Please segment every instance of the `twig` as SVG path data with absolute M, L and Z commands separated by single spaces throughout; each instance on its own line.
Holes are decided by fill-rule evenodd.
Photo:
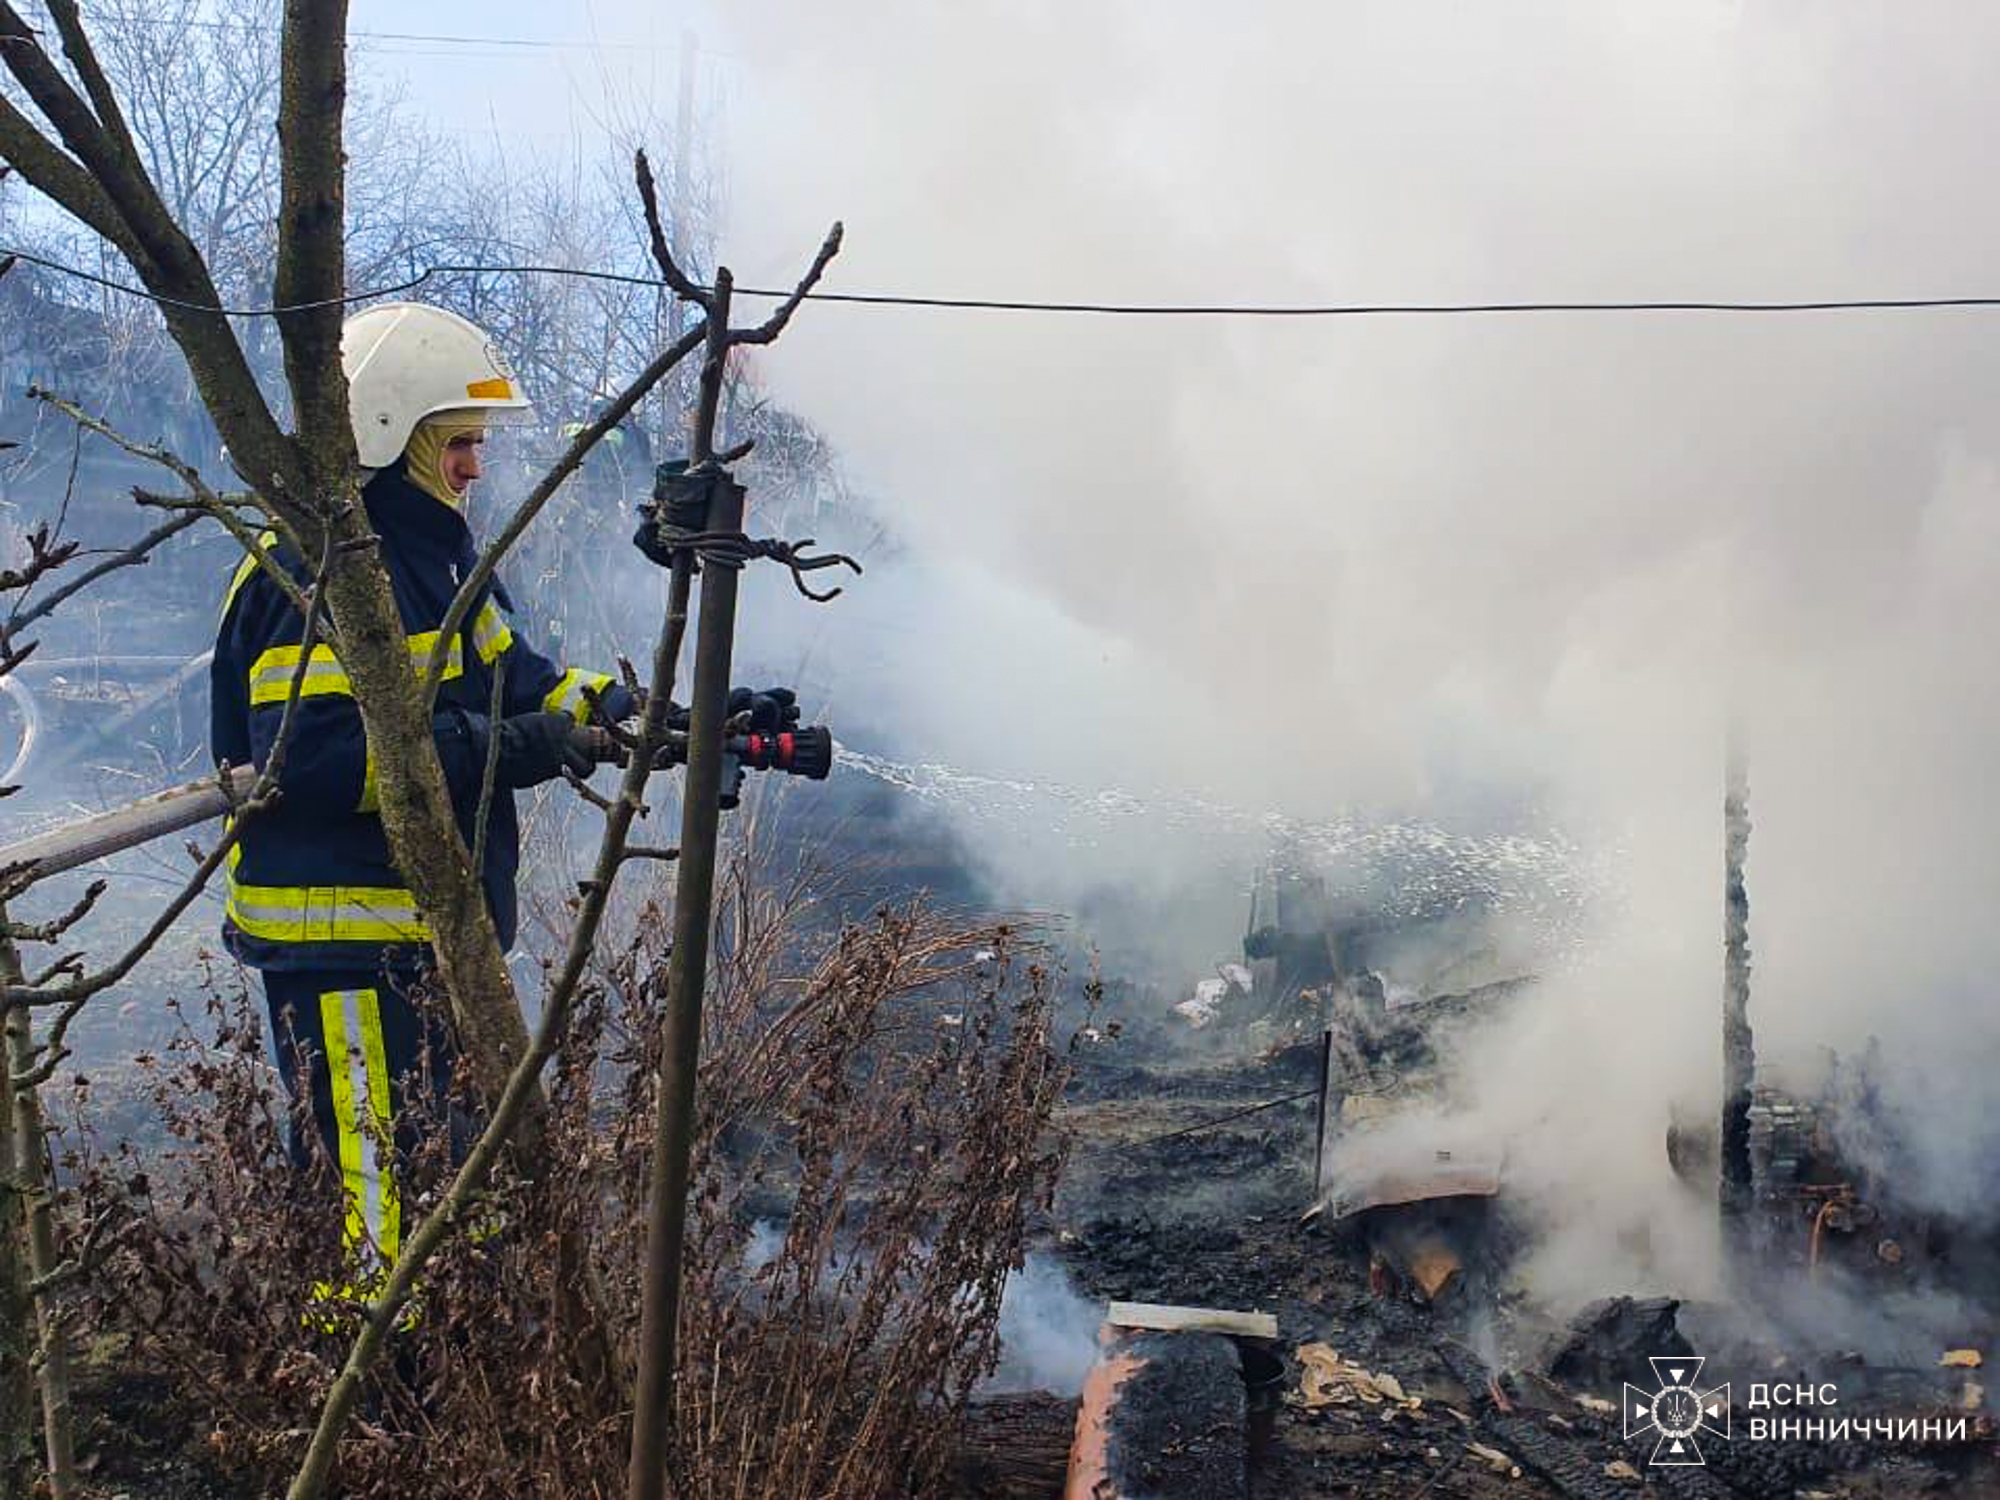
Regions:
M 256 534 L 236 516 L 228 503 L 211 488 L 194 467 L 162 446 L 141 443 L 125 436 L 107 422 L 83 410 L 79 405 L 38 385 L 30 385 L 26 394 L 60 411 L 81 428 L 103 437 L 130 454 L 154 463 L 175 474 L 187 488 L 194 503 L 221 522 L 303 612 L 304 602 L 296 584 L 256 542 Z M 302 555 L 305 551 L 289 521 L 275 508 L 260 500 L 257 507 L 274 529 Z M 165 504 L 165 498 L 134 490 L 140 503 Z
M 504 703 L 504 688 L 506 658 L 503 653 L 493 660 L 486 743 L 479 791 L 476 807 L 471 867 L 476 876 L 483 872 L 488 830 L 497 778 L 500 743 L 499 731 Z
M 1092 1147 L 1085 1147 L 1086 1151 L 1128 1151 L 1194 1134 L 1232 1121 L 1316 1096 L 1320 1090 L 1314 1088 L 1257 1104 L 1226 1114 L 1211 1118 L 1183 1128 L 1129 1142 L 1105 1143 Z
M 843 225 L 837 220 L 831 227 L 811 264 L 792 292 L 765 321 L 754 329 L 731 331 L 730 340 L 732 345 L 752 346 L 770 344 L 782 333 L 796 311 L 819 281 L 833 258 L 840 250 L 844 234 Z
M 83 956 L 80 952 L 61 955 L 49 964 L 28 981 L 28 986 L 33 989 L 39 989 L 57 977 L 80 974 Z
M 85 917 L 108 888 L 108 882 L 101 879 L 92 882 L 71 909 L 60 917 L 38 924 L 3 923 L 5 932 L 12 940 L 51 943 L 56 941 Z
M 590 787 L 587 781 L 565 765 L 562 772 L 563 778 L 574 791 L 587 802 L 603 811 L 608 812 L 613 805 L 612 801 Z
M 1470 1450 L 1463 1447 L 1437 1470 L 1427 1480 L 1413 1495 L 1412 1500 L 1421 1500 L 1422 1496 L 1429 1494 L 1439 1483 L 1457 1469 Z
M 49 525 L 45 521 L 25 536 L 31 553 L 27 564 L 19 569 L 10 568 L 0 569 L 0 591 L 17 591 L 29 588 L 45 575 L 62 567 L 76 555 L 82 544 L 77 541 L 51 541 Z
M 164 467 L 174 474 L 197 496 L 206 501 L 214 501 L 215 495 L 195 467 L 160 445 L 142 443 L 125 436 L 103 419 L 86 412 L 77 404 L 38 384 L 30 384 L 25 393 L 28 399 L 44 402 L 61 412 L 79 427 L 105 438 L 132 455 Z
M 122 551 L 115 552 L 76 576 L 32 606 L 18 610 L 9 617 L 0 636 L 10 636 L 45 617 L 77 593 L 113 571 L 147 562 L 152 551 L 162 543 L 192 526 L 210 513 L 206 508 L 196 505 L 144 535 Z
M 29 1293 L 39 1296 L 52 1294 L 87 1271 L 103 1252 L 113 1247 L 136 1227 L 136 1221 L 122 1216 L 115 1206 L 92 1217 L 74 1253 L 48 1272 L 29 1283 Z
M 712 307 L 711 292 L 692 281 L 681 269 L 675 260 L 663 227 L 653 174 L 645 150 L 635 152 L 635 176 L 649 235 L 653 257 L 669 287 L 682 299 L 694 303 L 707 311 Z

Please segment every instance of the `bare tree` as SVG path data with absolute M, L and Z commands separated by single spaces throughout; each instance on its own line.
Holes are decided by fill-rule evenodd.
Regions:
M 74 419 L 175 474 L 194 508 L 224 524 L 303 612 L 309 635 L 325 630 L 350 680 L 378 776 L 382 820 L 395 859 L 423 914 L 464 1055 L 491 1107 L 488 1127 L 443 1202 L 405 1246 L 332 1392 L 292 1495 L 320 1494 L 362 1377 L 389 1334 L 423 1267 L 509 1141 L 521 1140 L 530 1172 L 546 1115 L 539 1079 L 585 970 L 606 899 L 623 863 L 664 852 L 627 847 L 649 776 L 662 749 L 695 552 L 706 547 L 717 589 L 752 555 L 809 567 L 789 545 L 749 543 L 732 525 L 687 542 L 652 656 L 651 692 L 619 797 L 609 806 L 599 857 L 537 1036 L 528 1036 L 489 911 L 458 829 L 430 731 L 430 705 L 444 662 L 438 651 L 419 679 L 360 498 L 339 341 L 347 288 L 344 149 L 346 7 L 338 0 L 286 0 L 279 54 L 273 318 L 282 354 L 290 427 L 262 388 L 208 255 L 181 216 L 215 166 L 194 157 L 164 175 L 137 142 L 129 114 L 71 0 L 48 0 L 58 53 L 10 2 L 0 0 L 0 58 L 25 101 L 0 95 L 0 156 L 46 196 L 114 248 L 150 293 L 218 432 L 253 489 L 242 503 L 319 568 L 305 592 L 257 546 L 238 504 L 207 487 L 196 468 L 170 450 L 132 440 L 68 402 L 57 402 Z M 642 157 L 639 177 L 656 261 L 674 292 L 713 316 L 652 357 L 536 486 L 466 578 L 437 635 L 452 641 L 505 553 L 591 449 L 692 349 L 707 344 L 697 459 L 717 466 L 709 446 L 730 346 L 775 340 L 838 248 L 838 226 L 794 293 L 760 326 L 730 330 L 726 272 L 712 295 L 685 278 L 668 252 Z M 42 975 L 0 974 L 9 1020 L 8 1084 L 18 1106 L 60 1059 L 60 1031 L 87 1001 L 123 976 L 189 904 L 242 826 L 242 818 L 135 946 L 93 974 L 68 960 Z M 704 805 L 711 844 L 723 684 L 705 666 L 696 690 L 690 805 Z M 602 1320 L 581 1299 L 576 1336 L 586 1382 L 609 1381 Z M 571 1238 L 559 1235 L 556 1278 L 581 1296 L 590 1274 Z M 33 1008 L 54 1007 L 56 1019 L 38 1057 L 27 1021 Z M 61 1341 L 44 1339 L 44 1402 L 60 1394 L 46 1357 Z M 268 765 L 242 812 L 253 814 L 275 771 Z M 66 1461 L 50 1454 L 58 1498 L 67 1492 Z M 25 1156 L 22 1116 L 16 1111 L 16 1160 Z M 161 179 L 182 190 L 178 213 Z
M 64 62 L 13 5 L 0 0 L 0 57 L 28 104 L 0 96 L 0 155 L 32 185 L 118 250 L 155 300 L 217 430 L 252 486 L 260 518 L 306 555 L 306 538 L 321 540 L 328 560 L 322 587 L 327 632 L 350 679 L 376 767 L 382 822 L 394 857 L 422 912 L 467 1066 L 489 1100 L 498 1101 L 530 1043 L 490 913 L 458 829 L 430 730 L 430 699 L 413 672 L 403 628 L 360 496 L 339 348 L 345 289 L 344 200 L 345 6 L 334 0 L 290 0 L 284 11 L 278 112 L 279 186 L 273 298 L 292 422 L 289 431 L 264 395 L 206 259 L 166 205 L 72 0 L 55 0 L 47 7 Z M 46 994 L 33 984 L 4 987 L 9 1004 L 67 1004 L 121 972 L 119 965 Z M 577 1305 L 577 1349 L 597 1380 L 607 1378 L 597 1321 Z M 243 529 L 183 459 L 157 452 L 219 519 Z M 530 1163 L 543 1114 L 538 1083 L 531 1080 L 519 1111 Z M 572 1244 L 556 1274 L 584 1296 L 588 1273 Z M 254 544 L 250 554 L 276 578 L 283 572 Z M 468 608 L 484 576 L 459 599 Z

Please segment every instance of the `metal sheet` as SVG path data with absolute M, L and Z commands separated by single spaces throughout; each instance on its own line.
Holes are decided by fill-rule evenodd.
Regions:
M 1504 1160 L 1499 1148 L 1479 1143 L 1415 1141 L 1389 1151 L 1366 1133 L 1343 1138 L 1331 1147 L 1324 1164 L 1324 1186 L 1313 1208 L 1333 1223 L 1373 1208 L 1459 1197 L 1491 1197 L 1499 1192 Z

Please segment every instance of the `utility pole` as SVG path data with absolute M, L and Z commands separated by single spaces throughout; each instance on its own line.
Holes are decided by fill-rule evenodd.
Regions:
M 798 572 L 851 559 L 801 559 L 798 544 L 753 543 L 741 534 L 745 495 L 726 467 L 749 452 L 748 443 L 718 453 L 716 435 L 729 351 L 739 345 L 767 345 L 777 338 L 840 248 L 842 228 L 836 222 L 795 291 L 760 326 L 730 329 L 733 278 L 727 266 L 716 266 L 711 287 L 699 287 L 676 264 L 659 217 L 652 175 L 642 152 L 636 165 L 656 260 L 676 295 L 700 308 L 706 316 L 705 348 L 686 483 L 702 485 L 706 504 L 702 528 L 671 548 L 669 617 L 684 620 L 697 551 L 706 559 L 702 570 L 666 1008 L 659 1060 L 654 1143 L 649 1184 L 648 1231 L 628 1485 L 629 1500 L 665 1500 L 670 1449 L 675 1433 L 675 1376 L 687 1195 L 691 1175 L 702 1023 L 739 570 L 751 556 L 780 557 Z
M 664 1495 L 667 1447 L 673 1428 L 673 1389 L 687 1190 L 691 1163 L 700 1034 L 711 920 L 722 765 L 722 741 L 732 655 L 737 571 L 712 563 L 703 571 L 698 618 L 665 1027 L 662 1041 L 649 1191 L 649 1223 L 629 1487 L 630 1500 L 651 1500 Z M 709 303 L 707 353 L 701 373 L 690 473 L 714 462 L 714 433 L 726 363 L 732 279 L 728 268 L 717 267 Z M 725 472 L 711 488 L 707 532 L 733 532 L 741 528 L 743 492 Z M 675 563 L 673 593 L 685 601 L 682 573 L 692 560 L 684 553 Z
M 1723 1090 L 1719 1142 L 1719 1208 L 1725 1252 L 1745 1249 L 1753 1189 L 1750 1143 L 1750 1111 L 1755 1070 L 1753 1036 L 1748 1014 L 1751 962 L 1745 870 L 1750 829 L 1747 764 L 1740 729 L 1732 723 L 1726 753 L 1724 813 L 1724 970 L 1722 1016 Z

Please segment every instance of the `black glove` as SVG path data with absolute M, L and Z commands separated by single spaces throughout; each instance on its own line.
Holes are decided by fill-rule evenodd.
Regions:
M 731 689 L 726 706 L 727 716 L 732 720 L 745 713 L 750 716 L 749 729 L 753 733 L 771 734 L 796 725 L 801 717 L 795 693 L 788 688 L 774 687 L 758 691 L 739 687 Z
M 515 789 L 531 787 L 558 777 L 566 767 L 579 776 L 588 776 L 597 764 L 590 750 L 590 734 L 569 715 L 553 711 L 520 715 L 500 721 L 492 732 L 498 736 L 497 777 L 500 784 Z

